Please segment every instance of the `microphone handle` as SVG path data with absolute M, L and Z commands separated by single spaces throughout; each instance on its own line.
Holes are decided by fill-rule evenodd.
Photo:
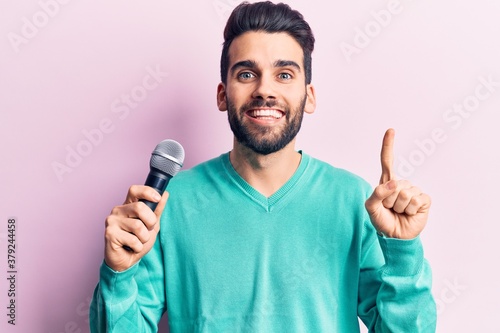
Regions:
M 152 169 L 149 173 L 144 185 L 154 188 L 161 196 L 166 188 L 168 183 L 172 177 L 171 175 L 164 173 L 159 172 Z M 148 200 L 140 199 L 139 201 L 144 202 L 154 212 L 158 203 L 149 201 Z
M 163 194 L 169 181 L 173 176 L 159 172 L 152 169 L 149 174 L 144 184 L 153 188 L 161 195 Z M 154 212 L 157 206 L 157 202 L 153 202 L 143 199 L 138 200 L 143 202 Z M 129 252 L 134 252 L 129 246 L 125 245 L 122 247 Z

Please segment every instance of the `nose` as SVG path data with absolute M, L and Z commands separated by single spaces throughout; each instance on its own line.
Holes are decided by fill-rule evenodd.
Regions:
M 256 86 L 252 96 L 255 99 L 263 99 L 265 100 L 270 99 L 275 99 L 276 97 L 276 93 L 274 85 L 275 83 L 274 81 L 271 77 L 262 75 L 256 82 Z

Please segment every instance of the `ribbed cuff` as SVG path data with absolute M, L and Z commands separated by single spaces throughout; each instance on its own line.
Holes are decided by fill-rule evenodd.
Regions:
M 112 301 L 115 304 L 127 299 L 135 294 L 137 286 L 130 282 L 132 282 L 138 269 L 138 263 L 124 271 L 120 272 L 115 271 L 112 269 L 103 261 L 100 268 L 100 287 L 103 294 L 112 296 L 107 299 Z
M 423 266 L 424 257 L 423 248 L 420 237 L 418 237 L 408 240 L 392 238 L 386 238 L 379 235 L 378 237 L 385 260 L 385 264 L 382 273 L 387 275 L 404 276 L 412 276 L 419 273 Z

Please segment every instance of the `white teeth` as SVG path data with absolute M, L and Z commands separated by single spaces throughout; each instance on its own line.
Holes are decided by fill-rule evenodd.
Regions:
M 250 112 L 250 116 L 255 117 L 272 117 L 274 118 L 279 119 L 284 115 L 279 111 L 271 109 L 265 109 L 263 110 L 253 110 Z

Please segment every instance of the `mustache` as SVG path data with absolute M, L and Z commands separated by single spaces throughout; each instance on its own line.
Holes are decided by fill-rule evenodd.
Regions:
M 242 110 L 246 110 L 254 108 L 260 108 L 264 107 L 273 108 L 277 106 L 281 109 L 284 110 L 286 109 L 278 104 L 276 100 L 270 99 L 266 100 L 260 99 L 255 99 L 250 102 L 246 104 L 244 104 L 241 108 Z

